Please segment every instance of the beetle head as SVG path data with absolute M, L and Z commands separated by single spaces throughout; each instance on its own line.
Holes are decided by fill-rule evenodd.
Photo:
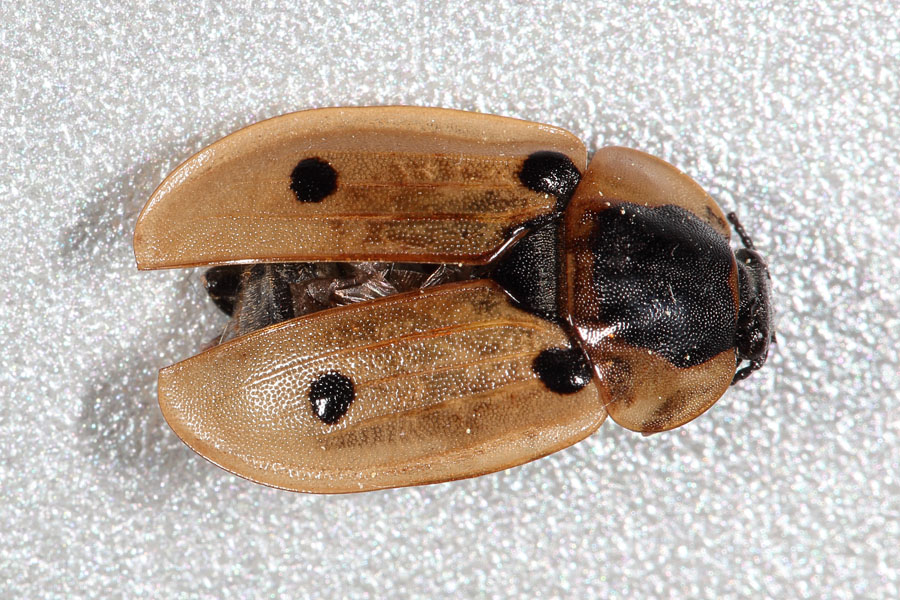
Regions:
M 767 358 L 769 346 L 775 336 L 772 327 L 772 308 L 770 298 L 770 276 L 765 262 L 757 251 L 751 248 L 736 250 L 735 257 L 738 267 L 740 299 L 735 343 L 738 363 L 744 360 L 750 361 L 749 365 L 737 371 L 734 378 L 735 383 L 745 378 L 764 364 Z

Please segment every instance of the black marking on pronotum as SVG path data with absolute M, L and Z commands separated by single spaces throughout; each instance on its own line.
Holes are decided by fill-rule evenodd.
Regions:
M 612 203 L 610 208 L 594 214 L 591 247 L 593 255 L 593 281 L 599 301 L 596 321 L 618 326 L 618 337 L 629 345 L 653 351 L 681 369 L 701 364 L 722 352 L 734 347 L 737 308 L 730 282 L 734 259 L 727 240 L 709 225 L 684 208 L 672 205 L 646 207 L 628 203 Z
M 577 392 L 583 388 L 590 382 L 592 375 L 591 369 L 582 352 L 577 349 L 551 348 L 543 351 L 534 359 L 532 368 L 549 390 L 562 394 L 569 394 Z
M 347 411 L 355 398 L 355 392 L 352 380 L 348 377 L 335 371 L 320 375 L 312 384 L 309 391 L 309 398 L 314 414 L 323 422 L 330 425 L 339 421 Z
M 291 182 L 290 186 L 298 201 L 305 202 L 319 202 L 334 192 L 337 186 L 337 172 L 329 163 L 321 159 L 313 157 L 301 160 L 294 169 L 291 175 Z
M 581 174 L 569 157 L 561 153 L 552 151 L 540 151 L 532 154 L 525 160 L 519 174 L 519 179 L 525 186 L 533 191 L 551 194 L 563 201 L 557 206 L 557 210 L 561 212 L 565 204 L 573 194 L 581 178 Z

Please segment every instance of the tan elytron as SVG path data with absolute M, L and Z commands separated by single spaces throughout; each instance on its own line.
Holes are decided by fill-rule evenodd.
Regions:
M 554 151 L 567 155 L 581 172 L 586 164 L 586 149 L 578 138 L 559 128 L 510 118 L 444 109 L 407 107 L 323 108 L 273 118 L 240 130 L 207 147 L 175 170 L 156 190 L 140 216 L 133 240 L 139 269 L 256 262 L 333 261 L 381 261 L 482 264 L 504 245 L 517 225 L 553 211 L 557 198 L 525 188 L 517 177 L 525 159 L 535 151 Z M 290 188 L 292 170 L 307 157 L 326 161 L 337 173 L 337 189 L 320 202 L 299 202 Z
M 566 212 L 567 277 L 565 282 L 568 314 L 573 315 L 574 329 L 591 360 L 598 383 L 603 391 L 608 412 L 616 423 L 631 430 L 649 433 L 672 429 L 692 420 L 704 412 L 722 396 L 731 383 L 735 373 L 735 354 L 732 348 L 699 365 L 681 369 L 644 348 L 637 348 L 620 341 L 615 327 L 586 318 L 598 303 L 591 275 L 594 259 L 583 243 L 591 234 L 593 224 L 586 216 L 590 211 L 603 209 L 608 202 L 623 201 L 644 206 L 676 205 L 689 210 L 728 239 L 730 234 L 724 215 L 713 199 L 689 177 L 670 164 L 640 151 L 610 146 L 596 152 Z M 730 285 L 737 308 L 739 299 L 736 266 L 732 266 Z
M 570 346 L 561 328 L 511 306 L 505 293 L 491 282 L 479 281 L 404 294 L 330 310 L 288 321 L 241 337 L 160 371 L 160 404 L 167 422 L 190 447 L 221 467 L 259 483 L 303 492 L 340 493 L 429 483 L 475 476 L 518 465 L 572 445 L 597 429 L 606 417 L 597 388 L 591 384 L 570 395 L 551 393 L 536 376 L 531 364 L 542 350 Z M 318 376 L 336 370 L 354 382 L 355 397 L 345 415 L 333 426 L 319 421 L 310 408 L 309 388 Z

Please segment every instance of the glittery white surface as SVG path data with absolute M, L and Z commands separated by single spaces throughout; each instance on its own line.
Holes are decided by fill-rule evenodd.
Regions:
M 0 250 L 0 334 L 5 343 L 0 360 L 0 598 L 229 597 L 900 598 L 900 283 L 900 4 L 856 1 L 623 3 L 391 2 L 361 3 L 7 2 L 0 9 Z M 564 126 L 595 148 L 618 143 L 660 155 L 690 173 L 729 209 L 736 209 L 770 260 L 778 313 L 778 346 L 767 368 L 732 390 L 710 412 L 676 432 L 643 438 L 608 423 L 587 442 L 509 472 L 451 484 L 340 497 L 315 497 L 272 490 L 235 478 L 193 454 L 164 424 L 155 400 L 156 369 L 195 353 L 222 322 L 190 271 L 137 273 L 130 245 L 135 216 L 162 176 L 194 152 L 238 127 L 278 114 L 308 107 L 389 103 L 445 106 L 508 115 Z

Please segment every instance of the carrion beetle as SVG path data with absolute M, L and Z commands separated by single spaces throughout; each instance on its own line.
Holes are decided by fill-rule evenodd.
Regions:
M 454 480 L 509 468 L 564 448 L 595 432 L 609 414 L 620 425 L 646 434 L 674 428 L 702 414 L 734 383 L 763 365 L 773 336 L 767 266 L 735 218 L 731 217 L 745 247 L 733 252 L 726 217 L 707 192 L 670 164 L 636 150 L 614 147 L 597 150 L 588 166 L 586 147 L 570 133 L 554 127 L 509 118 L 436 108 L 375 107 L 319 109 L 284 115 L 247 127 L 207 147 L 167 176 L 138 218 L 133 244 L 139 269 L 211 266 L 204 279 L 213 302 L 233 317 L 216 346 L 159 372 L 159 402 L 167 422 L 190 447 L 222 468 L 262 484 L 305 492 L 340 493 Z

